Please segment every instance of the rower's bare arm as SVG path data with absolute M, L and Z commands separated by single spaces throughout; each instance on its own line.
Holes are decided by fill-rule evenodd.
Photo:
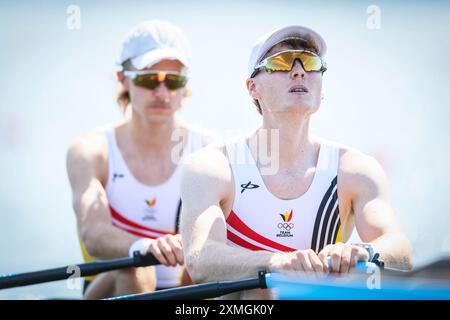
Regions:
M 229 279 L 237 279 L 255 276 L 259 270 L 270 268 L 276 254 L 261 251 L 257 252 L 231 246 L 227 244 L 226 223 L 222 206 L 231 195 L 233 189 L 231 173 L 227 158 L 219 150 L 211 148 L 205 148 L 191 155 L 183 169 L 181 188 L 181 195 L 183 204 L 180 223 L 186 266 L 191 276 L 195 282 L 200 282 Z
M 73 142 L 69 148 L 67 155 L 67 170 L 72 190 L 72 195 L 73 207 L 76 214 L 79 233 L 88 253 L 94 257 L 102 259 L 110 259 L 128 256 L 128 250 L 131 244 L 139 238 L 115 227 L 112 224 L 107 196 L 101 181 L 107 177 L 107 161 L 106 156 L 102 154 L 102 142 L 101 138 L 93 135 L 89 135 Z
M 398 220 L 390 203 L 387 178 L 381 166 L 374 158 L 355 151 L 350 151 L 343 155 L 341 161 L 343 194 L 349 195 L 355 217 L 355 224 L 359 235 L 364 242 L 370 242 L 376 251 L 380 253 L 380 258 L 385 261 L 386 265 L 406 269 L 410 269 L 412 264 L 411 260 L 411 247 L 410 243 L 402 229 Z

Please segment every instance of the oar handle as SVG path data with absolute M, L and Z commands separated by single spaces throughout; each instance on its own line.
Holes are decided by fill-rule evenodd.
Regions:
M 144 267 L 148 266 L 157 265 L 161 263 L 159 261 L 153 254 L 149 253 L 145 254 L 147 255 L 141 255 L 139 251 L 135 251 L 133 255 L 133 266 L 136 267 Z
M 356 263 L 355 270 L 353 270 L 357 273 L 368 273 L 366 272 L 372 270 L 376 270 L 379 268 L 375 263 L 366 261 L 359 261 Z M 331 269 L 331 257 L 329 256 L 327 258 L 328 268 L 329 272 Z

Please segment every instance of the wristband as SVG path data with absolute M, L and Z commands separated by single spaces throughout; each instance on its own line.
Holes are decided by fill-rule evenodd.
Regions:
M 132 257 L 134 256 L 134 252 L 136 251 L 140 252 L 141 255 L 145 255 L 147 253 L 148 249 L 153 241 L 152 239 L 146 238 L 141 238 L 137 240 L 130 246 L 129 251 L 129 256 Z

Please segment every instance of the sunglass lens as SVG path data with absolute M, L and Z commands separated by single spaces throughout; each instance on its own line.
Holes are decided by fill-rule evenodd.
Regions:
M 146 75 L 138 75 L 134 78 L 133 82 L 136 86 L 143 87 L 149 89 L 155 89 L 158 85 L 159 84 L 158 82 L 157 75 L 155 74 L 148 74 Z
M 303 53 L 302 56 L 301 60 L 303 65 L 304 70 L 308 72 L 311 71 L 320 71 L 322 68 L 322 63 L 321 58 L 317 56 L 309 53 Z
M 293 56 L 291 53 L 287 52 L 288 53 L 281 54 L 268 59 L 266 66 L 266 70 L 267 72 L 280 71 L 287 71 L 291 70 L 292 65 L 293 61 Z
M 165 85 L 166 85 L 168 89 L 173 90 L 179 89 L 184 87 L 185 86 L 187 82 L 187 78 L 185 76 L 175 75 L 167 75 L 165 81 Z
M 133 83 L 137 86 L 149 89 L 155 89 L 159 86 L 158 74 L 147 74 L 145 75 L 138 75 L 134 78 Z M 169 90 L 174 90 L 182 88 L 186 85 L 187 81 L 187 77 L 179 75 L 166 74 L 164 82 Z
M 320 57 L 311 53 L 305 52 L 285 52 L 274 56 L 269 59 L 268 60 L 265 67 L 267 72 L 282 71 L 290 71 L 292 68 L 295 60 L 299 59 L 301 62 L 305 71 L 321 71 L 323 65 Z

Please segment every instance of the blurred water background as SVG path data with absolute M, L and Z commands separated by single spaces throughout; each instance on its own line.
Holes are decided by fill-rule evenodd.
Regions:
M 193 66 L 190 83 L 193 95 L 186 99 L 180 118 L 205 127 L 225 137 L 255 129 L 261 121 L 245 89 L 248 56 L 255 38 L 273 29 L 292 24 L 307 25 L 322 34 L 328 45 L 327 61 L 329 69 L 324 78 L 325 99 L 319 111 L 312 119 L 312 130 L 318 135 L 350 145 L 376 157 L 382 164 L 389 176 L 392 203 L 413 245 L 415 263 L 422 263 L 450 251 L 450 206 L 446 199 L 450 186 L 449 118 L 450 46 L 449 2 L 439 1 L 225 1 L 221 2 L 179 1 L 0 1 L 0 273 L 23 272 L 81 262 L 65 164 L 66 149 L 71 140 L 94 127 L 119 120 L 122 116 L 115 102 L 117 86 L 114 75 L 114 64 L 121 40 L 128 29 L 143 20 L 158 18 L 172 21 L 183 29 L 191 41 L 193 52 Z M 0 291 L 0 299 L 80 298 L 82 290 L 69 288 L 65 281 Z M 80 29 L 69 29 L 67 23 L 70 16 L 69 5 L 76 5 L 80 12 Z M 379 10 L 380 28 L 371 28 L 372 4 Z

